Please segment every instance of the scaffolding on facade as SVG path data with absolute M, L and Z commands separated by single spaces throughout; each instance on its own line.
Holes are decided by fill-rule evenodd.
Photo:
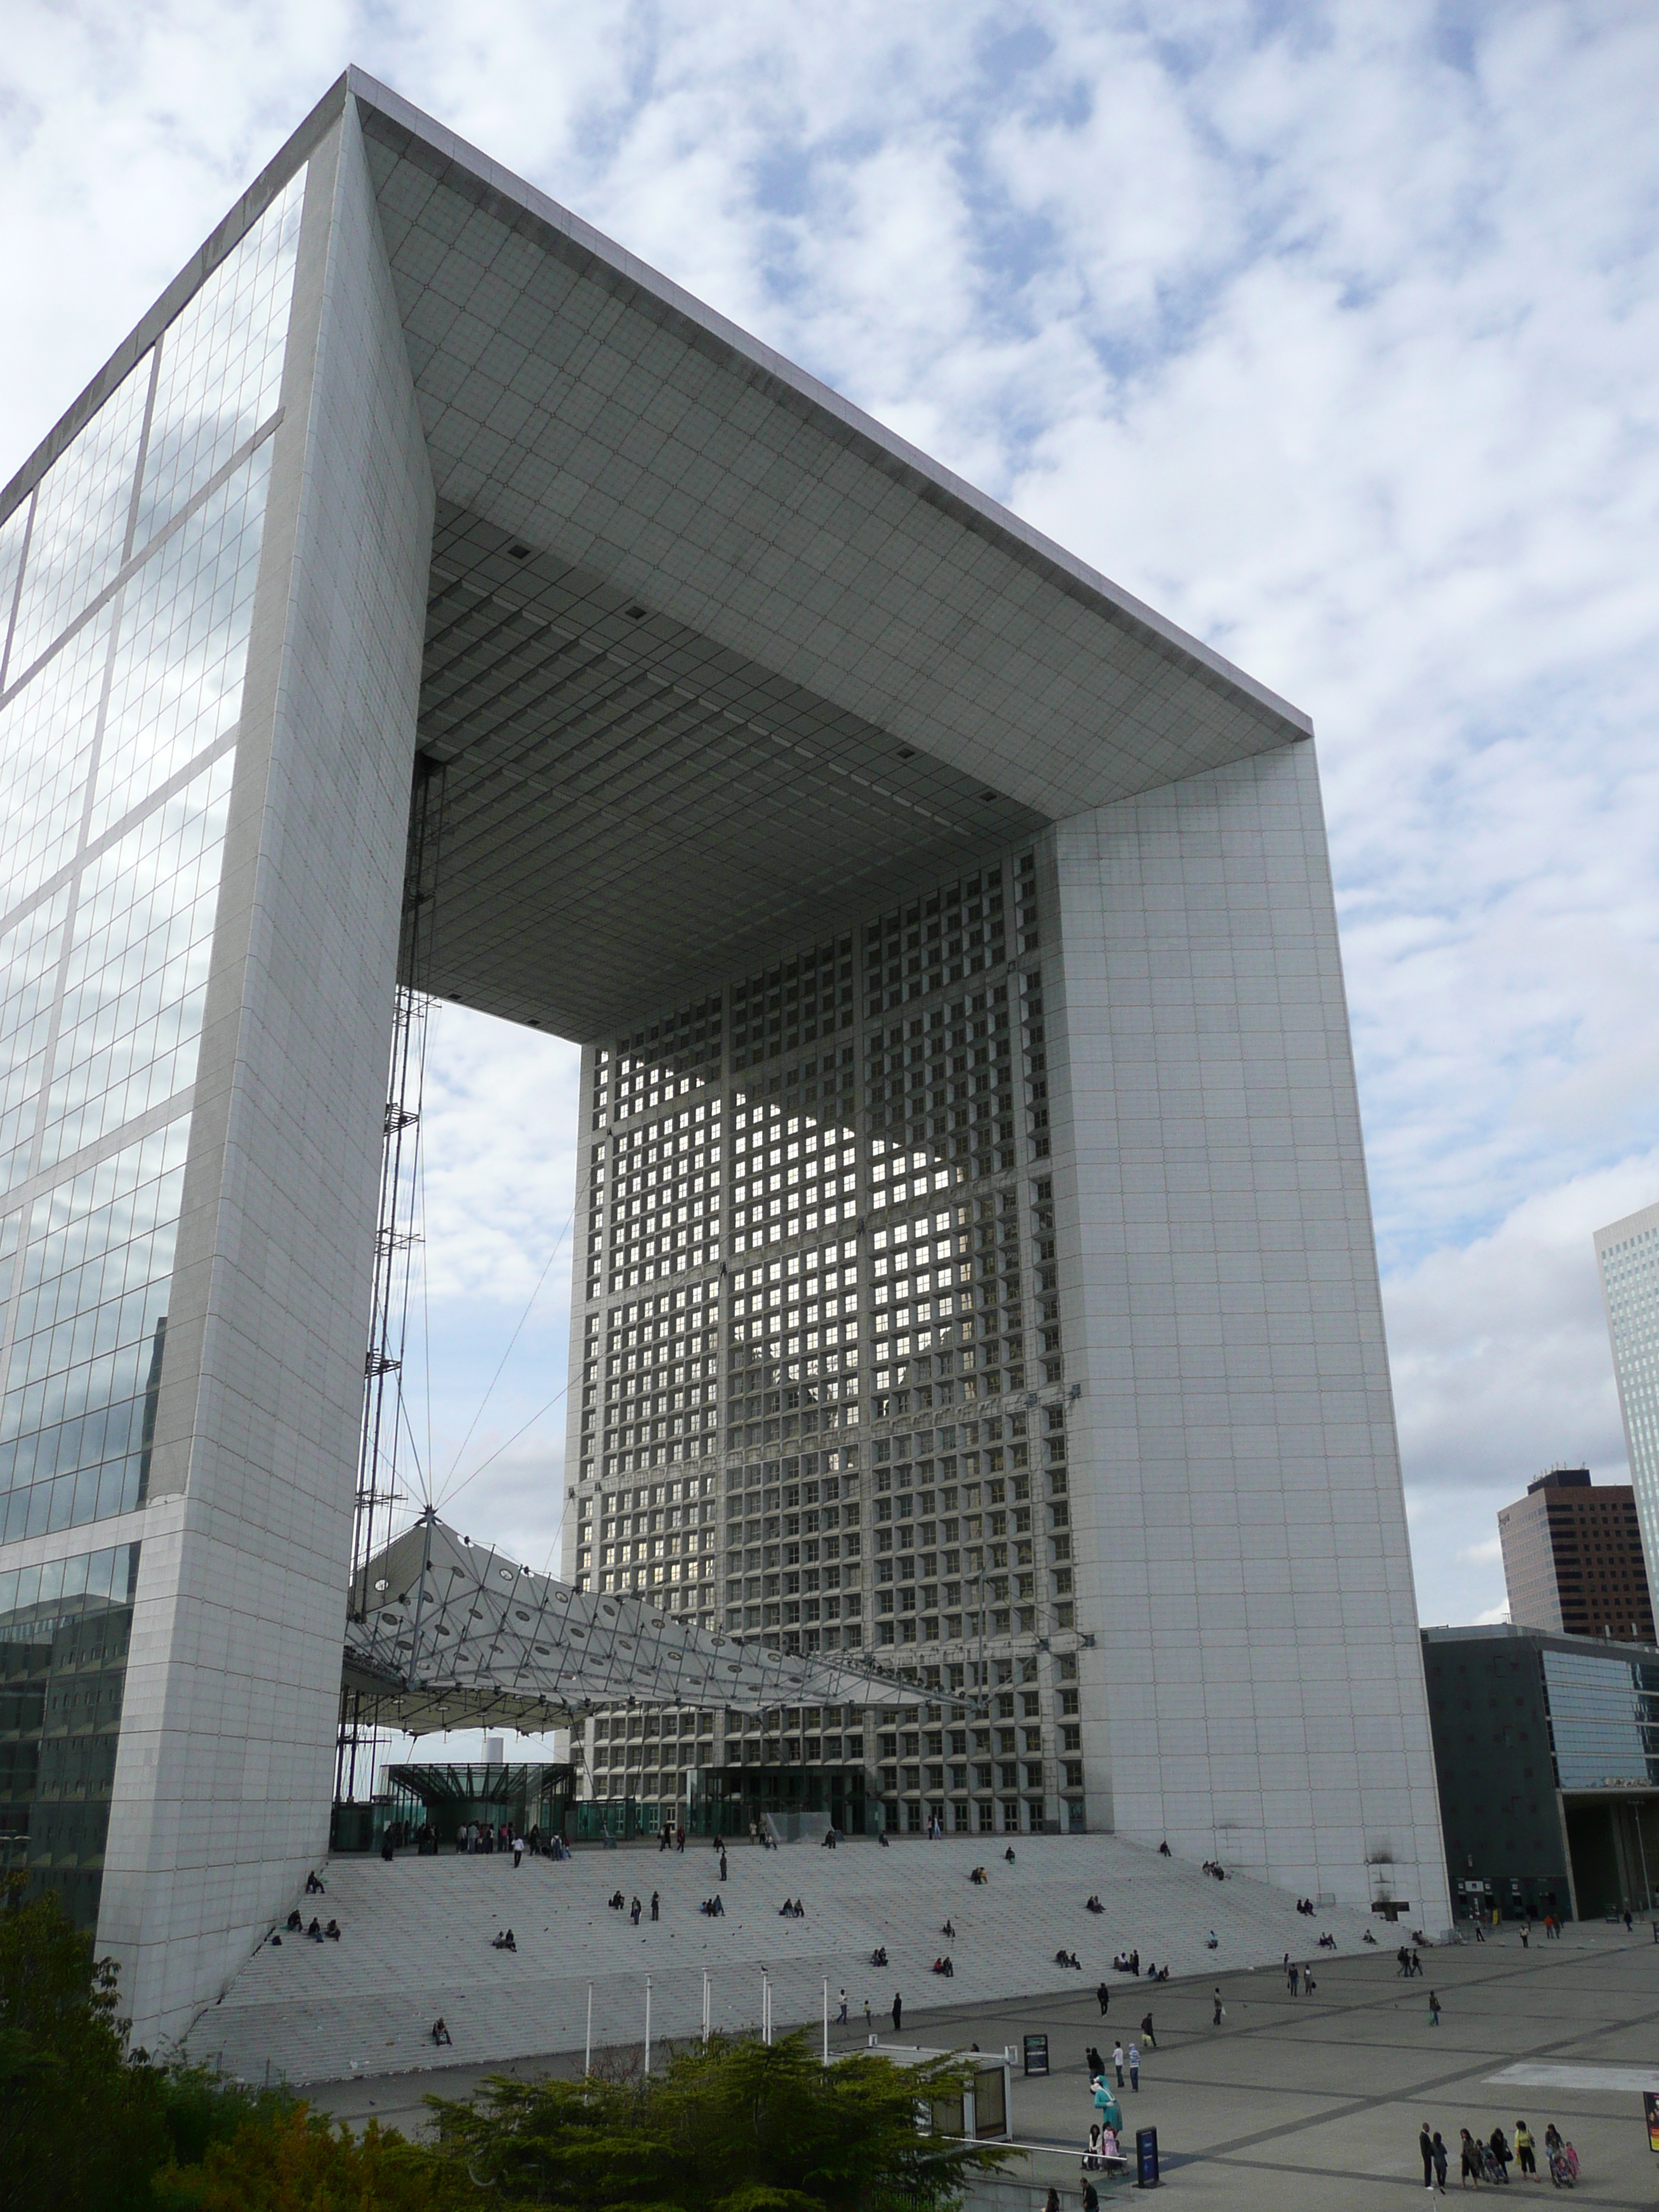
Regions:
M 417 753 L 412 787 L 377 1218 L 369 1333 L 364 1363 L 364 1406 L 355 1494 L 348 1620 L 361 1624 L 371 1607 L 371 1563 L 389 1541 L 397 1504 L 400 1429 L 404 1422 L 402 1382 L 412 1265 L 416 1244 L 422 1101 L 430 1003 L 428 988 L 441 835 L 444 772 L 441 763 Z M 372 1787 L 375 1759 L 375 1703 L 349 1680 L 343 1686 L 337 1749 L 336 1799 L 356 1796 L 361 1758 Z

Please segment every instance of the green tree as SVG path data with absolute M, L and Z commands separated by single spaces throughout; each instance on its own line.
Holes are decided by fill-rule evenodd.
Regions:
M 120 2209 L 146 2201 L 148 2177 L 168 2154 L 165 2124 L 154 2100 L 142 2094 L 126 2062 L 125 2027 L 117 2019 L 116 1971 L 108 1961 L 93 1963 L 91 1939 L 74 1929 L 53 1893 L 26 1900 L 22 1876 L 8 1877 L 5 1911 L 0 1913 L 0 2172 L 4 2173 L 8 2203 L 23 2212 L 63 2203 Z
M 231 2140 L 210 2142 L 198 2163 L 167 2167 L 154 2181 L 154 2212 L 470 2212 L 487 2201 L 464 2173 L 423 2146 L 408 2144 L 394 2131 L 381 2132 L 373 2121 L 359 2139 L 343 2123 L 336 2130 L 309 2117 L 301 2104 L 281 2114 L 251 2117 Z
M 967 2069 L 945 2059 L 905 2069 L 877 2054 L 858 2053 L 825 2069 L 799 2035 L 770 2046 L 744 2039 L 684 2051 L 647 2082 L 491 2080 L 471 2103 L 428 2100 L 437 2118 L 437 2154 L 505 2205 L 573 2205 L 595 2212 L 951 2212 L 972 2173 L 1000 2165 L 1006 2151 L 917 2131 L 918 2110 L 961 2100 Z
M 74 1929 L 55 1893 L 27 1899 L 25 1876 L 6 1877 L 0 1927 L 0 2193 L 9 2212 L 46 2212 L 68 2204 L 79 2212 L 152 2212 L 152 2177 L 168 2162 L 190 2163 L 250 2125 L 268 2125 L 294 2107 L 287 2094 L 250 2092 L 205 2069 L 157 2065 L 127 2048 L 127 2024 L 118 2017 L 118 1974 L 112 1960 L 94 1961 L 91 1936 Z

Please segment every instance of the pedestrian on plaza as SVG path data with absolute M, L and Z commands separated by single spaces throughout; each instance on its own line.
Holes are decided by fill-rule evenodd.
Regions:
M 1224 2010 L 1221 1994 L 1218 1985 L 1213 1990 L 1213 2003 L 1212 2025 L 1218 2027 L 1223 2022 Z
M 1108 2014 L 1109 2002 L 1109 1986 L 1103 1979 L 1097 1988 L 1097 1994 L 1100 2017 L 1104 2018 Z
M 867 2033 L 873 2033 L 872 2011 L 867 1996 L 863 2002 L 864 2018 Z
M 1150 2010 L 1144 2017 L 1140 2026 L 1140 2033 L 1147 2045 L 1153 2049 L 1157 2048 L 1156 2038 L 1153 2027 L 1153 2018 Z
M 1419 2133 L 1419 2145 L 1423 2166 L 1425 2191 L 1431 2191 L 1434 2184 L 1433 2140 L 1429 2123 L 1425 2120 L 1422 2124 Z
M 841 1988 L 839 1994 L 839 2008 L 836 2024 L 848 2024 L 848 1998 L 845 1988 Z
M 653 1890 L 650 1904 L 650 1917 L 653 1923 L 657 1923 L 659 1919 L 659 1893 Z
M 1438 2192 L 1443 2194 L 1446 2189 L 1449 2160 L 1447 2147 L 1440 2132 L 1436 2130 L 1433 2136 L 1433 2148 L 1436 2186 Z
M 1632 1932 L 1632 1913 L 1627 1906 L 1623 1914 L 1624 1925 L 1627 1933 Z
M 727 1880 L 728 1873 L 727 1857 L 722 1847 L 720 1858 L 720 1879 L 723 1883 Z
M 1292 1963 L 1289 1968 L 1287 1978 L 1289 1990 L 1293 1997 L 1298 1996 L 1300 1970 L 1297 1964 Z
M 1529 1949 L 1529 1929 L 1528 1924 L 1523 1922 L 1521 1925 L 1519 1930 L 1522 1948 L 1524 1951 Z
M 892 2027 L 896 2036 L 900 2031 L 902 2027 L 902 2002 L 901 1994 L 896 1991 L 891 2008 Z
M 1081 2195 L 1081 2212 L 1099 2212 L 1099 2201 L 1097 2194 L 1091 2180 L 1086 2176 L 1083 2179 Z
M 1138 2045 L 1132 2040 L 1127 2048 L 1127 2057 L 1132 2090 L 1138 2094 L 1140 2056 Z
M 1479 2150 L 1468 2128 L 1460 2129 L 1461 2156 L 1461 2187 L 1468 2187 L 1472 2178 L 1477 2187 L 1481 2181 L 1481 2164 Z
M 1124 2085 L 1124 2051 L 1121 2043 L 1118 2042 L 1115 2045 L 1112 2056 L 1114 2067 L 1115 2071 L 1116 2086 L 1121 2089 Z
M 1429 2011 L 1431 2027 L 1437 2028 L 1440 2023 L 1441 2006 L 1437 1992 L 1431 1988 L 1428 1998 Z
M 1535 2148 L 1534 2139 L 1524 2120 L 1518 2118 L 1515 2124 L 1514 2146 L 1520 2172 L 1536 2179 Z
M 635 1894 L 631 1901 L 630 1917 L 632 1924 L 636 1927 L 639 1923 L 642 1910 L 641 1899 Z

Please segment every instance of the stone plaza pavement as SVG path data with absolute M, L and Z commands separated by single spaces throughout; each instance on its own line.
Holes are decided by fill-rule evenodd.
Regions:
M 1644 1922 L 1632 1935 L 1595 1923 L 1523 1952 L 1514 1932 L 1425 1953 L 1423 1980 L 1401 1981 L 1389 1950 L 1316 1961 L 1316 1993 L 1292 2000 L 1274 1968 L 1195 1977 L 1158 1988 L 1115 1983 L 1109 2019 L 1102 2024 L 1091 1991 L 907 2014 L 905 2039 L 938 2046 L 1000 2047 L 1036 2031 L 1048 2034 L 1053 2072 L 1046 2081 L 1015 2080 L 1015 2130 L 1026 2142 L 1070 2146 L 1087 2130 L 1085 2047 L 1131 2030 L 1151 2008 L 1158 2047 L 1146 2051 L 1139 2096 L 1123 2093 L 1127 2128 L 1157 2126 L 1166 2187 L 1196 2204 L 1273 2212 L 1328 2212 L 1328 2208 L 1403 2206 L 1422 2193 L 1417 2132 L 1425 2118 L 1455 2148 L 1449 2188 L 1458 2189 L 1455 2147 L 1461 2125 L 1483 2134 L 1524 2117 L 1539 2139 L 1552 2118 L 1577 2148 L 1583 2165 L 1577 2197 L 1590 2204 L 1646 2211 L 1659 2197 L 1659 2160 L 1648 2149 L 1640 2087 L 1659 2087 L 1659 1952 Z M 321 2087 L 317 2104 L 360 2123 L 372 2114 L 409 2130 L 421 2123 L 422 2094 L 466 2094 L 485 2068 Z M 1036 2212 L 1051 2180 L 1069 2211 L 1079 2203 L 1077 2159 L 1041 2153 L 969 2207 Z M 1527 2184 L 1514 2179 L 1509 2193 L 1554 2195 L 1547 2177 Z M 1222 2028 L 1212 2027 L 1212 1990 L 1218 1979 L 1227 2014 Z M 512 2067 L 520 2075 L 572 2069 L 557 2061 Z M 1431 1988 L 1444 2006 L 1437 2030 L 1428 2021 Z M 864 2039 L 836 2034 L 835 2049 Z
M 246 2079 L 313 2082 L 430 2066 L 432 2021 L 441 2014 L 452 2033 L 453 2063 L 487 2063 L 583 2050 L 591 1981 L 595 2048 L 642 2041 L 647 1975 L 658 2039 L 700 2032 L 707 1972 L 713 2028 L 740 2033 L 759 2026 L 764 1972 L 778 2028 L 821 2019 L 825 1980 L 834 2011 L 842 1986 L 860 2033 L 865 2001 L 886 2033 L 896 1990 L 912 2013 L 947 1992 L 957 2006 L 1005 2001 L 1015 1994 L 1096 1988 L 1120 1950 L 1170 1964 L 1176 1975 L 1202 1972 L 1213 1929 L 1218 1969 L 1309 1956 L 1327 1929 L 1346 1953 L 1358 1950 L 1369 1916 L 1336 1908 L 1301 1918 L 1290 1895 L 1243 1877 L 1218 1882 L 1194 1867 L 1112 1837 L 1015 1838 L 1016 1863 L 1005 1862 L 1006 1837 L 848 1844 L 833 1852 L 806 1844 L 765 1852 L 745 1842 L 732 1847 L 724 1887 L 711 1848 L 583 1850 L 567 1863 L 527 1858 L 517 1872 L 507 1856 L 334 1859 L 325 1869 L 326 1898 L 296 1903 L 341 1922 L 342 1942 L 263 1944 L 189 2032 L 187 2051 Z M 617 1888 L 647 1908 L 639 1928 L 605 1902 Z M 948 1984 L 930 1973 L 933 1959 L 948 1952 L 956 1972 Z M 490 1938 L 511 1923 L 517 1953 L 493 1951 Z M 726 1917 L 708 1920 L 697 1903 L 719 1891 Z M 778 1917 L 785 1895 L 802 1901 L 803 1918 Z M 1080 1972 L 1054 1965 L 1060 1946 L 1079 1956 Z M 652 1890 L 661 1893 L 661 1920 L 647 1918 Z M 877 1946 L 889 1952 L 886 1969 L 868 1965 Z M 1092 1892 L 1108 1908 L 1097 1917 L 1085 1909 Z M 976 1864 L 989 1873 L 983 1887 L 969 1881 Z

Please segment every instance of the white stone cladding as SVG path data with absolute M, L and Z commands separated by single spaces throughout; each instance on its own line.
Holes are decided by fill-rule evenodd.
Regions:
M 354 110 L 313 154 L 211 975 L 105 1877 L 99 1941 L 122 1961 L 124 1999 L 144 2041 L 178 2032 L 231 1973 L 326 1847 L 355 1467 L 432 507 L 432 487 Z
M 1425 1925 L 1447 1924 L 1445 1875 L 1364 1158 L 1314 750 L 1304 744 L 1061 823 L 1050 838 L 1060 940 L 1048 994 L 1061 1285 L 1075 1439 L 1079 1619 L 1097 1630 L 1087 1703 L 1099 1717 L 1091 1793 L 1126 1836 L 1241 1866 L 1303 1892 L 1366 1905 L 1385 1882 Z

